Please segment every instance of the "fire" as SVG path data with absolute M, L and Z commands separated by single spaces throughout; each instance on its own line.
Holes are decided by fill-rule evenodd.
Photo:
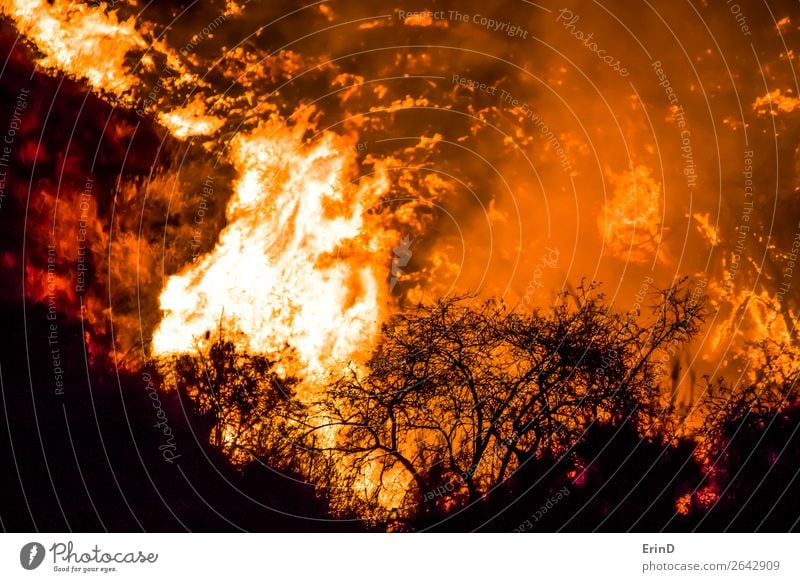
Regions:
M 345 139 L 327 132 L 315 144 L 305 145 L 301 138 L 308 125 L 302 123 L 289 130 L 276 119 L 233 141 L 231 158 L 240 175 L 227 208 L 227 223 L 214 250 L 168 281 L 160 300 L 164 317 L 153 337 L 153 350 L 159 355 L 193 352 L 205 332 L 216 329 L 222 319 L 247 336 L 247 351 L 283 356 L 282 364 L 287 365 L 288 350 L 295 352 L 302 369 L 286 369 L 292 373 L 320 374 L 336 363 L 345 364 L 370 349 L 385 305 L 392 232 L 381 226 L 380 200 L 390 185 L 384 171 L 359 180 L 353 173 L 355 155 Z
M 710 245 L 715 246 L 721 241 L 720 236 L 716 225 L 711 224 L 710 213 L 696 213 L 691 217 L 696 221 L 695 228 L 703 235 Z
M 336 362 L 342 365 L 369 353 L 386 307 L 391 249 L 399 238 L 386 224 L 380 201 L 390 188 L 385 170 L 378 162 L 370 178 L 357 178 L 353 140 L 324 131 L 311 145 L 304 143 L 304 134 L 314 128 L 309 107 L 291 127 L 277 115 L 248 132 L 240 133 L 228 146 L 228 157 L 238 176 L 226 212 L 227 224 L 215 249 L 169 279 L 159 301 L 165 315 L 153 336 L 153 354 L 159 357 L 195 351 L 205 332 L 216 330 L 222 320 L 247 338 L 243 349 L 280 358 L 285 372 L 302 376 L 320 374 Z M 51 4 L 43 1 L 4 3 L 2 11 L 13 18 L 19 30 L 31 39 L 44 54 L 40 64 L 86 80 L 92 87 L 113 98 L 134 104 L 134 93 L 143 87 L 126 60 L 149 49 L 167 56 L 168 65 L 150 95 L 158 98 L 158 121 L 180 140 L 195 136 L 215 139 L 226 119 L 208 113 L 207 103 L 199 92 L 182 104 L 174 93 L 192 80 L 170 48 L 146 38 L 146 26 L 131 19 L 120 21 L 115 11 L 60 1 Z M 145 56 L 136 67 L 152 70 L 152 59 Z
M 120 23 L 113 9 L 106 14 L 85 4 L 62 0 L 50 2 L 42 0 L 6 0 L 0 7 L 2 13 L 13 18 L 20 33 L 32 39 L 45 55 L 39 62 L 43 67 L 61 69 L 76 78 L 85 78 L 94 87 L 119 98 L 139 82 L 127 69 L 124 62 L 128 53 L 136 50 L 145 51 L 149 45 L 137 29 L 133 17 Z
M 661 240 L 661 186 L 651 175 L 649 168 L 640 164 L 630 172 L 617 173 L 607 172 L 609 183 L 614 189 L 606 204 L 606 212 L 598 218 L 598 226 L 604 236 L 608 253 L 619 258 L 625 258 L 637 262 L 647 262 L 660 250 Z
M 172 134 L 179 139 L 183 139 L 195 136 L 209 136 L 215 134 L 224 124 L 224 119 L 206 114 L 206 105 L 198 94 L 194 99 L 185 106 L 170 111 L 159 115 L 159 121 L 171 130 Z
M 753 110 L 760 115 L 764 115 L 768 112 L 773 116 L 778 116 L 779 113 L 791 113 L 800 106 L 800 99 L 788 95 L 784 95 L 781 89 L 776 89 L 761 97 L 756 98 L 752 105 Z
M 675 266 L 680 240 L 664 241 L 680 222 L 669 216 L 664 192 L 676 192 L 673 173 L 685 183 L 673 158 L 657 170 L 654 147 L 635 120 L 646 109 L 637 101 L 619 114 L 638 152 L 598 157 L 597 175 L 588 171 L 595 147 L 564 120 L 567 112 L 550 105 L 529 75 L 534 68 L 554 87 L 567 83 L 564 62 L 549 61 L 490 72 L 472 49 L 444 58 L 435 46 L 406 47 L 373 71 L 343 60 L 347 39 L 316 54 L 302 42 L 268 52 L 254 38 L 230 48 L 212 38 L 228 40 L 222 26 L 256 7 L 226 0 L 224 16 L 212 21 L 214 34 L 195 35 L 182 50 L 173 50 L 152 23 L 124 16 L 132 6 L 37 0 L 0 0 L 0 10 L 39 51 L 38 65 L 86 82 L 92 91 L 163 128 L 168 137 L 182 142 L 196 137 L 202 148 L 187 145 L 187 162 L 224 167 L 213 187 L 225 206 L 225 221 L 204 233 L 205 251 L 189 258 L 179 236 L 164 239 L 175 259 L 168 269 L 156 260 L 162 239 L 122 223 L 138 217 L 119 211 L 104 225 L 99 196 L 84 220 L 91 222 L 92 257 L 109 273 L 109 297 L 151 289 L 146 309 L 161 318 L 141 334 L 156 360 L 169 364 L 174 356 L 206 350 L 219 328 L 232 333 L 241 352 L 269 356 L 281 376 L 303 379 L 299 396 L 316 426 L 325 425 L 325 411 L 313 405 L 332 374 L 366 363 L 379 341 L 380 326 L 402 300 L 421 301 L 470 288 L 491 295 L 510 286 L 497 267 L 498 255 L 508 264 L 509 277 L 530 286 L 531 275 L 516 267 L 523 254 L 534 267 L 542 244 L 551 244 L 533 217 L 553 213 L 561 233 L 552 235 L 566 250 L 570 244 L 566 180 L 575 192 L 609 192 L 597 205 L 599 217 L 589 216 L 590 234 L 581 233 L 581 263 L 570 263 L 569 277 L 579 277 L 601 252 L 615 260 L 592 275 L 605 281 L 621 277 L 621 264 Z M 747 353 L 741 346 L 772 337 L 780 347 L 796 344 L 796 301 L 788 286 L 775 297 L 776 278 L 750 286 L 744 277 L 762 275 L 758 263 L 742 267 L 737 280 L 714 281 L 712 267 L 699 265 L 696 252 L 677 268 L 709 277 L 708 293 L 716 310 L 698 357 L 709 367 L 751 357 L 752 370 L 770 363 L 788 379 L 797 350 Z M 377 496 L 382 507 L 399 507 L 411 486 L 410 472 L 376 457 L 355 483 L 365 499 Z M 691 200 L 679 212 L 695 240 L 724 257 L 733 235 L 724 213 Z M 356 23 L 362 34 L 459 34 L 467 28 L 423 12 Z M 28 296 L 40 302 L 56 297 L 77 301 L 68 279 L 43 278 L 57 270 L 45 263 L 26 265 Z M 155 175 L 141 208 L 170 192 L 168 221 L 184 234 L 195 226 L 174 208 L 191 204 L 176 179 Z M 753 122 L 800 111 L 800 100 L 787 88 L 748 97 Z M 58 268 L 77 262 L 76 249 L 62 239 L 76 240 L 77 218 L 63 202 L 51 219 L 61 233 Z M 244 418 L 233 415 L 222 428 L 218 440 L 225 453 L 235 457 L 242 441 L 257 441 L 259 424 L 243 430 Z M 622 152 L 594 118 L 593 93 L 575 99 L 587 108 L 587 131 L 606 149 Z M 32 219 L 44 224 L 58 196 L 47 189 L 29 205 Z M 122 209 L 139 208 L 138 184 L 120 184 L 113 201 Z M 474 203 L 439 207 L 459 182 L 474 196 Z M 89 294 L 83 302 L 90 324 L 112 309 Z M 676 506 L 681 513 L 714 498 L 709 491 L 679 498 Z M 471 76 L 484 90 L 466 90 L 450 80 L 454 71 Z M 478 246 L 490 248 L 492 274 L 485 279 Z M 476 208 L 486 215 L 487 240 L 477 234 Z M 313 12 L 332 23 L 339 17 L 325 4 Z M 685 109 L 670 103 L 668 120 L 677 124 Z M 43 247 L 52 241 L 43 229 L 29 239 Z M 681 88 L 687 116 L 692 107 L 689 88 Z M 114 337 L 140 336 L 136 323 Z M 338 434 L 332 429 L 316 433 L 334 444 Z M 494 192 L 509 179 L 507 200 Z M 451 233 L 443 228 L 440 214 L 457 226 Z M 396 445 L 413 457 L 413 442 Z M 486 46 L 500 49 L 499 40 L 486 36 Z M 74 202 L 78 193 L 62 194 L 61 200 Z M 136 131 L 125 126 L 125 140 Z
M 758 374 L 766 368 L 769 360 L 773 380 L 778 383 L 789 377 L 795 368 L 796 351 L 794 335 L 797 323 L 797 314 L 783 304 L 766 289 L 758 291 L 740 290 L 727 294 L 718 283 L 711 283 L 711 296 L 721 316 L 715 321 L 710 330 L 706 349 L 724 364 L 735 364 L 746 369 L 746 382 L 758 383 Z M 748 345 L 757 347 L 748 349 L 741 347 Z M 760 345 L 767 339 L 767 345 Z

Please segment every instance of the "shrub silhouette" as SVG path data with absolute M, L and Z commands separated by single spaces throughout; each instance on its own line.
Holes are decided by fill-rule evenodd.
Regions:
M 645 427 L 660 411 L 659 386 L 663 374 L 661 361 L 696 332 L 702 319 L 702 305 L 689 295 L 684 281 L 660 293 L 648 321 L 609 310 L 593 285 L 562 294 L 550 311 L 521 314 L 496 301 L 476 302 L 470 297 L 444 298 L 397 315 L 383 329 L 383 340 L 364 370 L 353 366 L 348 374 L 331 384 L 319 405 L 328 412 L 324 428 L 309 427 L 299 437 L 310 448 L 309 438 L 321 430 L 335 429 L 337 438 L 315 449 L 336 459 L 338 494 L 333 506 L 368 505 L 372 517 L 405 524 L 417 519 L 429 522 L 476 503 L 526 465 L 562 454 L 581 439 L 588 427 L 597 422 L 617 424 L 627 420 Z

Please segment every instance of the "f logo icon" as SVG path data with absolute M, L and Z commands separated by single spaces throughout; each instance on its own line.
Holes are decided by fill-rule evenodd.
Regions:
M 23 546 L 20 552 L 20 562 L 23 568 L 27 570 L 33 570 L 40 566 L 45 557 L 45 549 L 42 544 L 35 542 L 30 542 Z

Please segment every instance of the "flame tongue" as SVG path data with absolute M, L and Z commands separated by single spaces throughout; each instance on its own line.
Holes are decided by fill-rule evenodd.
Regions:
M 124 64 L 128 53 L 136 50 L 145 51 L 150 45 L 139 31 L 134 17 L 120 23 L 115 11 L 111 10 L 107 13 L 84 4 L 62 0 L 4 0 L 0 5 L 0 13 L 12 17 L 20 33 L 34 39 L 38 48 L 46 55 L 38 61 L 42 67 L 60 69 L 78 78 L 84 78 L 94 87 L 124 100 L 128 91 L 139 82 L 137 78 L 128 72 Z M 140 63 L 145 66 L 151 65 L 149 57 Z
M 303 135 L 314 130 L 313 109 L 307 106 L 292 126 L 274 116 L 255 129 L 234 139 L 226 156 L 239 175 L 227 209 L 227 223 L 214 250 L 169 279 L 159 301 L 165 314 L 152 339 L 155 357 L 196 351 L 208 331 L 216 330 L 222 321 L 236 335 L 243 349 L 275 358 L 285 373 L 304 377 L 320 374 L 336 364 L 368 358 L 387 298 L 391 249 L 399 237 L 387 224 L 386 216 L 372 210 L 390 188 L 381 161 L 371 177 L 355 180 L 356 154 L 347 139 L 330 132 L 321 133 L 313 145 L 304 145 Z M 93 88 L 127 104 L 149 110 L 148 102 L 158 95 L 158 119 L 178 140 L 200 135 L 217 139 L 225 118 L 209 115 L 201 95 L 176 107 L 179 84 L 203 85 L 182 66 L 176 52 L 152 34 L 152 27 L 131 18 L 120 21 L 115 11 L 57 0 L 8 1 L 0 3 L 0 13 L 11 17 L 20 31 L 34 40 L 44 55 L 39 64 L 87 80 Z M 171 67 L 163 71 L 147 98 L 137 74 L 156 71 L 151 53 L 158 53 Z M 133 71 L 126 63 L 141 52 L 140 59 Z
M 160 300 L 165 316 L 154 334 L 153 345 L 156 355 L 192 352 L 205 332 L 216 329 L 221 318 L 242 333 L 248 351 L 276 356 L 286 373 L 305 375 L 321 373 L 336 362 L 344 363 L 370 351 L 385 299 L 386 253 L 378 252 L 390 245 L 394 235 L 378 225 L 377 216 L 368 212 L 390 187 L 384 172 L 351 183 L 354 155 L 343 138 L 327 133 L 313 146 L 303 146 L 301 135 L 308 125 L 292 129 L 273 121 L 234 141 L 232 158 L 240 176 L 227 209 L 228 222 L 214 250 L 180 274 L 170 278 Z M 297 358 L 288 358 L 287 347 Z

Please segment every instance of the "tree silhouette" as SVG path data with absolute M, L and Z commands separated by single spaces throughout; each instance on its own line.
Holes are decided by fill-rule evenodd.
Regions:
M 530 489 L 525 483 L 558 462 L 562 476 L 577 466 L 572 447 L 592 448 L 587 435 L 608 434 L 596 428 L 627 426 L 626 443 L 669 427 L 662 419 L 670 401 L 664 395 L 670 359 L 696 332 L 703 316 L 702 302 L 689 294 L 685 279 L 656 294 L 649 316 L 613 311 L 593 284 L 562 293 L 550 309 L 524 314 L 496 300 L 478 301 L 472 296 L 448 297 L 398 313 L 383 328 L 383 336 L 371 358 L 363 365 L 352 363 L 346 373 L 305 394 L 302 403 L 295 393 L 299 381 L 279 375 L 276 362 L 264 356 L 241 353 L 234 335 L 222 333 L 203 350 L 176 358 L 168 372 L 196 433 L 244 469 L 255 460 L 261 465 L 287 471 L 313 484 L 336 515 L 358 515 L 374 526 L 413 529 L 476 506 L 489 507 L 492 494 L 502 507 L 504 494 Z M 541 487 L 562 486 L 563 479 L 548 480 Z M 673 497 L 665 495 L 665 507 L 672 507 Z
M 360 502 L 388 518 L 449 512 L 478 500 L 525 464 L 571 447 L 592 423 L 634 417 L 652 419 L 659 403 L 657 388 L 664 373 L 662 362 L 695 333 L 702 318 L 702 304 L 689 295 L 684 280 L 660 293 L 646 325 L 630 314 L 611 312 L 593 286 L 581 286 L 574 292 L 564 292 L 549 311 L 521 314 L 494 300 L 479 303 L 468 297 L 444 298 L 397 315 L 383 328 L 383 341 L 364 369 L 354 366 L 325 392 L 319 407 L 327 411 L 324 423 L 307 427 L 299 437 L 306 446 L 335 459 L 340 498 L 334 506 Z M 317 435 L 333 431 L 335 438 L 321 439 Z
M 207 354 L 198 348 L 197 355 L 182 355 L 174 361 L 175 384 L 182 401 L 191 414 L 194 429 L 204 438 L 220 449 L 234 461 L 241 463 L 259 459 L 279 467 L 289 466 L 294 458 L 290 433 L 290 420 L 303 409 L 295 397 L 294 388 L 297 379 L 280 377 L 275 370 L 275 362 L 263 356 L 246 354 L 237 349 L 235 342 L 220 331 L 219 338 L 210 345 Z

